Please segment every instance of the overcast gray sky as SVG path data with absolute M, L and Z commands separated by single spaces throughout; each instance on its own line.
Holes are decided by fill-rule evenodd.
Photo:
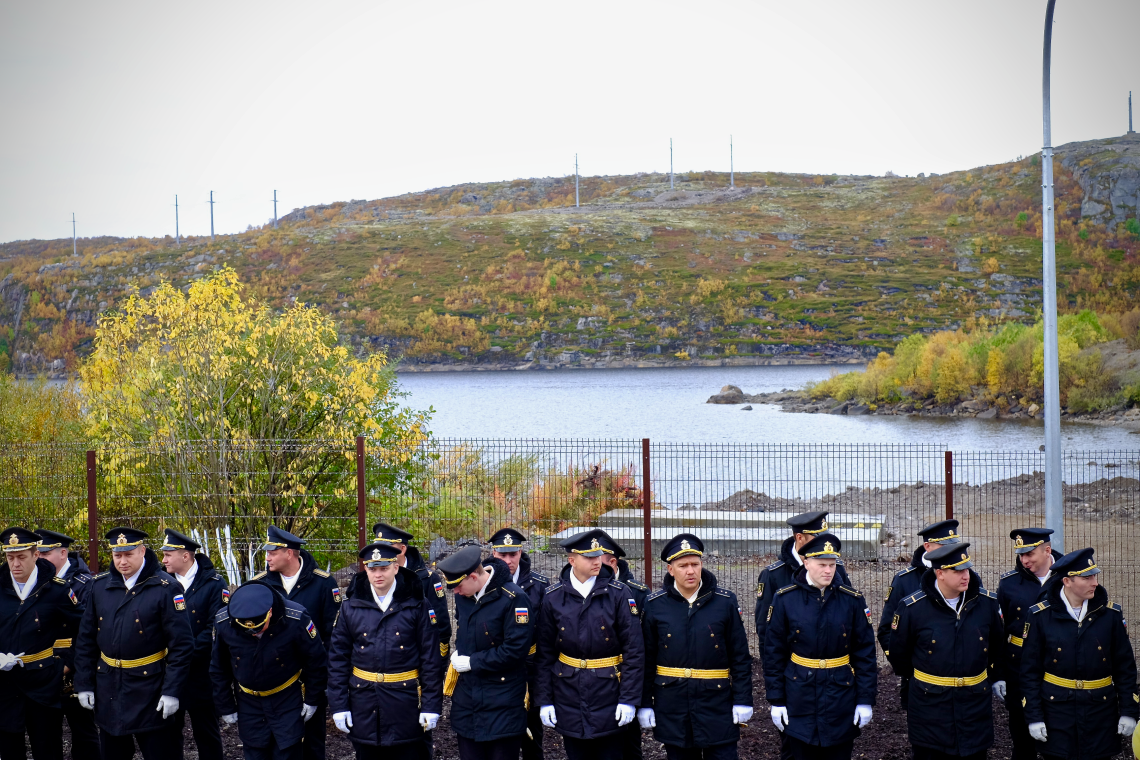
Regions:
M 209 233 L 208 191 L 215 190 L 217 231 L 233 232 L 267 222 L 276 188 L 282 212 L 313 203 L 375 198 L 449 184 L 571 174 L 576 151 L 584 175 L 668 170 L 668 139 L 674 138 L 676 169 L 728 169 L 728 134 L 734 134 L 737 169 L 826 173 L 943 172 L 1007 160 L 1041 147 L 1040 70 L 1045 0 L 690 1 L 458 2 L 199 0 L 193 3 L 44 1 L 0 3 L 0 240 L 69 237 L 74 210 L 80 236 L 174 234 L 174 194 L 179 194 L 182 234 Z M 1054 32 L 1053 91 L 1054 145 L 1126 132 L 1128 89 L 1140 90 L 1140 3 L 1135 0 L 1060 0 Z

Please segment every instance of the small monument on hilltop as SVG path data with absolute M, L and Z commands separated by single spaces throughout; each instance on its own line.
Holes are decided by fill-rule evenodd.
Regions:
M 1129 128 L 1127 134 L 1131 135 L 1135 133 L 1133 129 L 1132 108 L 1132 94 L 1130 90 L 1128 103 L 1129 107 L 1128 109 L 1129 119 Z

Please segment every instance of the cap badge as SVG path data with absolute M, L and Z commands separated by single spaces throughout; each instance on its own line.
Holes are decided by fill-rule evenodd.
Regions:
M 377 549 L 374 549 L 372 553 L 371 560 L 381 560 L 382 558 L 381 552 Z
M 953 529 L 951 528 L 948 533 L 948 537 L 955 537 L 955 533 Z
M 507 534 L 504 538 L 503 541 L 504 545 L 511 545 L 513 544 L 513 540 L 511 536 L 512 535 Z
M 686 551 L 692 549 L 687 539 L 682 539 L 680 546 L 681 551 Z
M 1094 564 L 1092 559 L 1090 557 L 1088 560 L 1088 565 L 1091 566 Z
M 822 520 L 821 526 L 820 530 L 827 530 L 828 528 L 828 524 L 826 518 Z
M 962 553 L 960 556 L 962 561 L 966 561 L 968 558 L 966 553 Z
M 1015 539 L 1015 546 L 1019 547 L 1024 546 L 1024 542 L 1022 537 L 1021 535 L 1017 535 Z
M 128 542 L 125 534 L 121 533 L 117 536 L 116 545 L 126 545 Z
M 8 544 L 12 545 L 18 545 L 19 540 L 14 532 L 10 537 Z
M 377 530 L 376 534 L 376 538 L 381 539 L 379 538 L 383 538 L 382 532 L 381 530 Z
M 823 553 L 833 553 L 836 551 L 830 541 L 826 541 L 823 548 Z
M 596 550 L 600 548 L 600 545 L 597 538 L 593 538 L 591 542 L 590 550 Z

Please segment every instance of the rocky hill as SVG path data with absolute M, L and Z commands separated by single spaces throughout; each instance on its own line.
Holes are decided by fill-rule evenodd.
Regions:
M 726 173 L 679 174 L 672 189 L 665 174 L 581 178 L 582 207 L 574 208 L 574 178 L 524 179 L 441 188 L 396 197 L 295 209 L 276 230 L 259 227 L 238 235 L 184 240 L 180 248 L 170 239 L 83 239 L 73 257 L 70 240 L 14 242 L 0 245 L 0 361 L 21 372 L 66 371 L 88 350 L 98 316 L 137 288 L 144 294 L 164 279 L 180 287 L 223 265 L 237 269 L 253 295 L 279 308 L 299 301 L 326 309 L 341 321 L 343 338 L 364 350 L 387 349 L 407 369 L 625 366 L 862 360 L 913 333 L 950 329 L 975 318 L 1032 320 L 1040 305 L 1040 163 L 1037 155 L 998 165 L 916 178 L 738 172 L 733 188 Z M 1140 141 L 1131 135 L 1060 147 L 1056 167 L 1058 257 L 1062 308 L 1132 309 L 1140 279 L 1136 214 Z

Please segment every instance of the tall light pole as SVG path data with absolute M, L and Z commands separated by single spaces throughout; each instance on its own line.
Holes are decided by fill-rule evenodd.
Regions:
M 210 194 L 210 198 L 209 202 L 210 206 L 210 213 L 211 235 L 211 242 L 215 242 L 214 225 L 214 208 L 213 192 L 211 189 Z
M 579 199 L 579 177 L 578 160 L 578 156 L 579 155 L 575 154 L 575 206 L 580 208 Z
M 176 227 L 176 246 L 180 248 L 180 237 L 179 222 L 178 201 L 178 197 L 176 193 L 175 199 Z
M 76 227 L 75 215 L 73 211 L 72 217 L 73 216 L 72 222 L 73 226 L 73 256 L 77 256 L 77 250 Z
M 674 187 L 673 159 L 673 141 L 670 137 L 670 185 L 671 191 Z
M 1042 231 L 1043 249 L 1044 378 L 1045 444 L 1045 500 L 1046 526 L 1054 531 L 1051 541 L 1055 549 L 1064 553 L 1064 534 L 1060 436 L 1059 367 L 1054 215 L 1053 160 L 1051 137 L 1050 73 L 1051 69 L 1051 35 L 1056 0 L 1048 0 L 1045 22 L 1043 54 L 1043 104 L 1042 195 L 1043 213 Z
M 274 209 L 273 222 L 273 228 L 277 229 L 278 227 L 277 202 L 276 189 L 273 192 L 273 205 Z
M 732 135 L 730 135 L 730 187 L 735 188 L 734 181 L 733 151 L 733 142 Z

